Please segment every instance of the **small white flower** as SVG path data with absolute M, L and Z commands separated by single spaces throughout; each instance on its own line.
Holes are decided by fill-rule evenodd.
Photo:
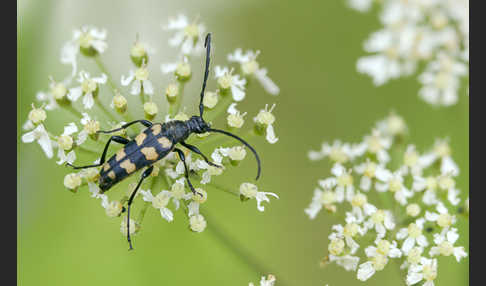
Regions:
M 271 144 L 275 144 L 278 140 L 278 139 L 275 134 L 273 126 L 273 124 L 275 121 L 275 117 L 272 113 L 273 109 L 275 108 L 276 104 L 274 104 L 269 108 L 268 109 L 268 104 L 266 104 L 264 109 L 260 110 L 256 117 L 254 117 L 254 121 L 257 125 L 258 126 L 263 129 L 266 128 L 265 130 L 266 136 L 266 140 Z
M 53 148 L 51 140 L 48 133 L 44 127 L 43 124 L 39 124 L 35 129 L 22 135 L 22 142 L 26 143 L 30 143 L 36 141 L 41 147 L 48 158 L 52 158 L 53 154 Z
M 428 246 L 428 242 L 426 238 L 422 233 L 423 229 L 423 225 L 425 221 L 422 217 L 413 223 L 410 223 L 408 227 L 400 229 L 397 234 L 396 238 L 401 240 L 405 239 L 402 245 L 402 250 L 406 255 L 417 243 L 420 247 L 424 247 Z
M 205 32 L 205 26 L 201 23 L 198 24 L 197 21 L 190 23 L 186 16 L 180 13 L 176 18 L 170 18 L 167 25 L 161 27 L 165 30 L 173 31 L 175 32 L 174 36 L 169 39 L 169 45 L 180 48 L 182 53 L 186 55 L 192 54 L 197 55 L 204 51 L 204 40 L 203 35 Z
M 380 238 L 384 237 L 386 234 L 386 230 L 391 230 L 395 228 L 395 225 L 393 217 L 390 211 L 386 210 L 376 209 L 378 210 L 374 211 L 370 214 L 370 218 L 364 223 L 364 226 L 368 229 L 374 228 L 377 233 L 377 237 Z
M 443 230 L 444 231 L 448 230 L 456 221 L 456 219 L 455 215 L 450 215 L 447 209 L 442 202 L 438 202 L 436 207 L 437 213 L 436 212 L 432 212 L 426 211 L 425 214 L 425 218 L 426 220 L 436 222 L 438 226 L 440 226 Z
M 404 184 L 404 179 L 402 175 L 403 171 L 399 170 L 393 173 L 389 173 L 388 176 L 382 176 L 383 183 L 377 182 L 376 187 L 377 191 L 384 192 L 388 191 L 394 194 L 394 198 L 402 205 L 407 205 L 407 199 L 413 196 L 413 192 L 406 188 Z
M 89 26 L 85 25 L 80 28 L 73 31 L 73 35 L 72 40 L 64 44 L 61 51 L 61 57 L 60 59 L 63 64 L 71 64 L 73 68 L 71 77 L 74 77 L 77 71 L 77 56 L 81 50 L 85 55 L 93 55 L 96 53 L 102 53 L 106 50 L 108 46 L 106 42 L 106 37 L 107 33 L 105 29 L 99 29 L 93 26 Z
M 96 96 L 99 90 L 99 85 L 107 83 L 107 75 L 103 73 L 100 77 L 95 77 L 91 78 L 89 73 L 84 71 L 80 71 L 79 76 L 77 81 L 82 85 L 69 89 L 68 98 L 74 103 L 79 97 L 83 95 L 83 104 L 86 109 L 91 109 L 94 104 L 94 96 Z
M 140 190 L 140 192 L 143 196 L 143 200 L 148 202 L 152 202 L 152 206 L 155 208 L 160 210 L 161 216 L 169 222 L 173 221 L 173 214 L 171 210 L 166 207 L 172 197 L 172 193 L 168 191 L 164 190 L 154 197 L 151 192 L 150 190 L 144 191 L 145 190 Z
M 227 110 L 228 113 L 227 122 L 230 127 L 236 128 L 240 128 L 243 126 L 244 122 L 244 116 L 248 113 L 246 112 L 242 113 L 238 110 L 236 108 L 237 103 L 231 103 Z
M 266 91 L 272 95 L 278 95 L 280 91 L 278 87 L 267 75 L 267 68 L 260 68 L 259 64 L 256 59 L 260 52 L 258 51 L 254 52 L 250 50 L 243 54 L 242 49 L 238 48 L 233 53 L 228 55 L 228 61 L 232 62 L 236 62 L 240 63 L 240 66 L 244 76 L 252 76 L 256 78 L 260 83 Z
M 58 155 L 59 161 L 55 162 L 60 165 L 61 165 L 67 162 L 71 164 L 75 161 L 76 157 L 75 151 L 71 149 L 73 145 L 73 140 L 71 136 L 74 133 L 78 131 L 78 129 L 74 122 L 71 122 L 71 123 L 64 127 L 64 132 L 58 138 Z M 69 151 L 67 150 L 72 150 L 66 155 L 65 151 Z
M 449 256 L 453 254 L 458 262 L 463 258 L 468 256 L 467 254 L 462 246 L 458 247 L 454 247 L 454 244 L 460 236 L 457 233 L 457 228 L 452 228 L 444 234 L 437 234 L 439 233 L 434 234 L 434 241 L 436 245 L 430 249 L 429 255 L 434 256 L 438 255 Z
M 207 225 L 205 218 L 200 214 L 196 214 L 191 216 L 190 215 L 189 221 L 190 225 L 190 229 L 195 232 L 203 232 Z
M 374 129 L 371 135 L 364 136 L 364 143 L 368 152 L 375 154 L 379 162 L 385 164 L 391 159 L 387 151 L 392 145 L 392 140 L 388 137 L 383 135 L 378 129 Z
M 161 70 L 163 74 L 167 74 L 172 73 L 176 76 L 179 81 L 184 81 L 188 80 L 191 76 L 191 66 L 189 65 L 188 58 L 184 56 L 182 59 L 176 62 L 170 63 L 165 63 L 161 64 Z
M 362 281 L 366 281 L 378 271 L 382 271 L 388 262 L 388 258 L 399 258 L 402 254 L 396 246 L 397 243 L 394 241 L 390 242 L 386 240 L 378 239 L 374 241 L 377 246 L 370 246 L 365 249 L 365 253 L 370 260 L 360 265 L 357 274 L 357 278 Z
M 279 198 L 275 193 L 267 192 L 259 192 L 257 186 L 253 184 L 249 183 L 242 183 L 240 186 L 240 194 L 247 198 L 252 199 L 250 198 L 255 198 L 257 202 L 257 209 L 262 212 L 264 211 L 264 206 L 260 204 L 264 201 L 269 202 L 270 202 L 269 197 L 268 199 L 267 195 L 270 195 L 278 199 Z
M 242 78 L 237 74 L 233 75 L 233 69 L 230 70 L 226 67 L 215 66 L 215 77 L 218 83 L 218 87 L 224 92 L 230 90 L 233 98 L 236 102 L 241 101 L 245 98 L 245 91 L 246 79 Z
M 423 280 L 425 280 L 424 286 L 434 286 L 434 281 L 437 276 L 437 259 L 429 259 L 422 257 L 419 265 L 410 266 L 408 274 L 406 279 L 407 285 L 413 285 Z
M 152 83 L 148 78 L 149 76 L 149 71 L 143 63 L 142 66 L 134 71 L 130 69 L 129 74 L 126 78 L 122 74 L 121 81 L 122 86 L 127 86 L 131 84 L 130 94 L 135 95 L 139 95 L 143 88 L 143 93 L 151 95 L 154 93 L 154 89 Z
M 260 286 L 273 286 L 275 283 L 276 279 L 274 275 L 270 274 L 269 274 L 266 279 L 265 276 L 262 276 L 260 282 Z M 250 282 L 249 285 L 250 286 L 254 286 L 254 284 Z

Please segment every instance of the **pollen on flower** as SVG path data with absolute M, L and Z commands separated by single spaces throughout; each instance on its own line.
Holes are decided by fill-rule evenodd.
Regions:
M 450 227 L 452 225 L 453 221 L 453 216 L 447 213 L 441 213 L 437 219 L 437 224 L 442 228 Z
M 449 256 L 453 254 L 454 250 L 453 244 L 446 240 L 442 242 L 438 245 L 438 247 L 439 253 L 444 256 Z
M 370 259 L 373 265 L 373 267 L 376 271 L 380 271 L 384 269 L 384 268 L 388 262 L 388 258 L 386 256 L 379 254 L 378 254 Z
M 171 188 L 172 194 L 172 196 L 176 199 L 181 199 L 183 198 L 185 194 L 184 185 L 176 182 L 176 183 L 173 184 Z
M 89 135 L 93 135 L 97 133 L 96 132 L 100 130 L 100 122 L 95 120 L 91 120 L 91 119 L 87 121 L 88 122 L 84 125 L 84 129 Z
M 118 201 L 112 201 L 108 203 L 105 209 L 106 215 L 109 217 L 115 217 L 119 215 L 120 215 L 121 212 L 123 207 L 121 203 Z
M 410 264 L 414 265 L 419 263 L 421 259 L 421 257 L 422 251 L 420 247 L 415 246 L 408 252 L 407 256 L 407 260 Z
M 424 265 L 422 270 L 424 279 L 428 281 L 432 281 L 436 279 L 437 275 L 437 270 L 435 269 L 430 265 Z
M 73 140 L 71 136 L 69 135 L 60 135 L 58 138 L 58 143 L 59 147 L 63 149 L 64 150 L 71 150 L 73 145 Z
M 242 71 L 244 75 L 251 75 L 258 71 L 259 67 L 259 66 L 258 62 L 254 59 L 250 60 L 241 64 Z
M 397 135 L 406 133 L 407 127 L 403 118 L 393 113 L 388 116 L 386 123 L 387 121 L 387 131 L 392 135 Z
M 444 189 L 442 190 L 447 190 L 451 189 L 455 187 L 455 180 L 449 175 L 443 175 L 438 177 L 438 184 L 439 188 Z
M 230 148 L 228 152 L 228 157 L 229 155 L 230 160 L 236 161 L 240 161 L 244 159 L 246 155 L 246 149 L 242 146 L 235 146 L 231 148 Z
M 244 123 L 244 119 L 243 115 L 238 112 L 238 113 L 233 114 L 229 114 L 227 118 L 227 122 L 230 127 L 239 128 L 241 128 L 242 127 Z
M 435 145 L 434 148 L 434 152 L 440 157 L 447 157 L 451 155 L 451 150 L 449 144 L 444 140 L 438 140 Z
M 345 243 L 343 239 L 338 238 L 331 240 L 331 241 L 328 246 L 329 253 L 333 255 L 339 255 L 343 252 L 345 245 Z
M 260 110 L 260 111 L 256 117 L 255 120 L 258 124 L 266 125 L 270 125 L 274 123 L 275 121 L 275 117 L 271 112 L 271 111 L 264 110 Z
M 408 232 L 409 236 L 413 238 L 417 238 L 422 235 L 422 229 L 418 227 L 415 223 L 410 223 L 408 227 Z
M 174 102 L 179 93 L 179 86 L 176 84 L 178 83 L 169 83 L 165 91 L 165 95 L 166 95 L 168 101 L 172 103 Z
M 64 99 L 68 92 L 68 90 L 63 83 L 61 83 L 53 82 L 53 83 L 51 86 L 51 87 L 50 91 L 56 100 L 60 100 Z
M 252 198 L 256 197 L 258 190 L 257 186 L 253 184 L 249 183 L 242 183 L 240 186 L 240 194 L 248 198 Z
M 395 177 L 389 180 L 389 190 L 392 192 L 396 192 L 401 190 L 402 188 L 402 183 L 399 178 Z
M 414 217 L 418 216 L 419 215 L 421 210 L 419 205 L 414 203 L 413 204 L 409 204 L 406 208 L 406 211 L 407 215 Z
M 144 104 L 144 111 L 147 117 L 147 118 L 152 119 L 156 116 L 158 112 L 158 108 L 155 102 L 149 101 Z
M 217 81 L 219 88 L 224 89 L 222 90 L 227 90 L 232 86 L 233 82 L 233 76 L 231 75 L 231 71 L 230 73 L 226 73 L 220 77 L 219 77 Z
M 376 224 L 380 224 L 384 222 L 385 218 L 386 215 L 384 210 L 378 210 L 372 214 L 371 217 L 372 221 Z
M 196 215 L 191 216 L 189 220 L 190 225 L 190 229 L 195 232 L 203 232 L 207 225 L 205 218 L 200 214 L 196 214 Z
M 143 81 L 148 80 L 149 74 L 149 72 L 147 68 L 143 65 L 135 71 L 135 78 L 136 80 Z
M 369 161 L 368 161 L 365 166 L 365 168 L 363 174 L 365 176 L 370 177 L 368 178 L 372 178 L 376 175 L 375 174 L 377 167 L 376 163 Z
M 29 112 L 28 117 L 28 118 L 32 123 L 37 124 L 38 124 L 44 121 L 47 117 L 47 115 L 45 111 L 41 108 L 35 108 L 33 104 L 32 105 L 32 110 Z
M 419 155 L 417 151 L 415 151 L 415 148 L 409 148 L 404 154 L 404 165 L 411 167 L 412 167 L 417 164 L 417 163 L 419 159 Z
M 170 198 L 170 193 L 166 192 L 161 192 L 153 198 L 152 202 L 152 206 L 157 209 L 165 208 L 169 202 L 171 197 Z
M 358 193 L 354 195 L 351 201 L 351 205 L 356 207 L 360 207 L 364 206 L 367 202 L 367 197 L 366 195 L 361 193 Z
M 354 223 L 348 223 L 344 226 L 343 233 L 344 235 L 350 237 L 354 237 L 358 232 L 359 228 L 358 224 Z
M 86 94 L 92 93 L 94 94 L 96 90 L 97 92 L 98 86 L 97 84 L 93 79 L 89 78 L 85 78 L 82 82 L 81 84 L 82 92 Z
M 351 186 L 353 183 L 353 178 L 350 173 L 345 172 L 337 178 L 337 182 L 339 186 Z
M 64 178 L 64 186 L 69 189 L 74 190 L 80 186 L 82 182 L 82 180 L 81 176 L 76 173 L 69 173 L 71 174 L 67 174 Z
M 133 235 L 137 233 L 139 229 L 139 225 L 131 216 L 130 221 L 130 235 Z M 120 229 L 121 233 L 125 236 L 127 236 L 128 229 L 127 224 L 127 217 L 124 217 L 124 218 L 121 223 Z
M 117 111 L 121 112 L 123 113 L 126 109 L 127 105 L 127 101 L 125 97 L 119 94 L 118 94 L 113 97 L 113 104 Z
M 391 243 L 389 241 L 385 240 L 381 239 L 383 240 L 379 240 L 379 242 L 377 244 L 377 252 L 385 256 L 387 256 L 390 250 Z
M 175 74 L 180 81 L 184 81 L 189 79 L 191 76 L 191 68 L 189 64 L 185 62 L 180 62 L 179 64 L 178 62 L 175 72 Z
M 219 98 L 217 93 L 215 92 L 206 91 L 204 96 L 203 103 L 204 106 L 210 109 L 214 108 L 218 102 Z
M 195 188 L 195 189 L 197 193 L 192 195 L 192 200 L 200 204 L 206 202 L 208 196 L 206 191 L 200 188 Z

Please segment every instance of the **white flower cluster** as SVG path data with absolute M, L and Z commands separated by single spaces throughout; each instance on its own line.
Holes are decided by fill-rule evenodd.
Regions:
M 270 274 L 267 277 L 263 276 L 261 277 L 260 284 L 258 285 L 263 286 L 272 286 L 274 285 L 276 281 L 276 277 L 274 275 Z M 254 286 L 255 284 L 251 282 L 250 281 L 249 286 Z
M 413 74 L 423 62 L 426 66 L 418 78 L 422 85 L 418 93 L 421 98 L 432 105 L 449 106 L 457 103 L 461 80 L 469 75 L 468 69 L 469 57 L 469 0 L 429 0 L 425 1 L 417 0 L 406 1 L 398 0 L 386 0 L 384 1 L 377 1 L 381 7 L 379 18 L 383 26 L 380 30 L 372 33 L 364 44 L 365 51 L 373 54 L 359 59 L 357 63 L 357 70 L 372 77 L 375 85 L 381 85 L 392 79 Z M 363 12 L 370 10 L 374 0 L 348 0 L 349 5 L 356 10 Z
M 407 127 L 402 118 L 393 113 L 385 119 L 377 123 L 371 134 L 364 137 L 361 142 L 353 144 L 336 141 L 332 144 L 324 143 L 321 150 L 308 152 L 310 160 L 318 160 L 328 157 L 334 164 L 331 170 L 332 176 L 319 181 L 310 205 L 304 212 L 313 220 L 323 208 L 330 213 L 336 212 L 340 203 L 345 211 L 345 222 L 332 226 L 332 232 L 329 236 L 328 256 L 326 261 L 335 262 L 349 271 L 357 271 L 357 279 L 364 281 L 385 267 L 391 259 L 399 259 L 402 269 L 407 269 L 406 285 L 412 285 L 422 281 L 427 285 L 433 285 L 437 274 L 437 256 L 454 256 L 458 262 L 467 255 L 463 247 L 454 245 L 459 237 L 455 224 L 457 220 L 456 211 L 460 203 L 460 191 L 456 188 L 455 177 L 459 175 L 459 170 L 451 155 L 451 149 L 446 140 L 437 140 L 432 148 L 421 154 L 413 145 L 405 145 Z M 360 265 L 359 249 L 364 249 L 365 259 Z M 467 200 L 465 209 L 460 207 L 462 213 L 469 212 Z M 366 241 L 373 241 L 373 245 L 365 246 Z M 379 198 L 376 203 L 370 200 Z
M 168 114 L 159 117 L 159 121 L 180 120 L 190 120 L 180 107 L 184 87 L 191 79 L 190 58 L 205 51 L 204 45 L 205 27 L 197 21 L 190 23 L 184 15 L 179 15 L 162 28 L 175 33 L 169 40 L 169 45 L 180 49 L 179 62 L 172 64 L 162 64 L 162 72 L 174 74 L 174 78 L 167 88 L 161 91 L 157 89 L 149 78 L 148 66 L 150 57 L 155 51 L 148 43 L 140 41 L 138 36 L 129 53 L 135 67 L 118 81 L 110 77 L 100 55 L 107 51 L 106 30 L 86 25 L 75 31 L 72 39 L 64 45 L 61 51 L 61 63 L 72 65 L 72 71 L 64 80 L 57 82 L 51 77 L 48 91 L 39 92 L 36 98 L 43 104 L 38 108 L 33 105 L 23 129 L 27 132 L 21 137 L 24 143 L 38 142 L 48 158 L 52 158 L 57 147 L 57 164 L 90 165 L 83 156 L 87 154 L 101 156 L 107 137 L 97 131 L 115 129 L 133 120 L 132 115 L 150 120 L 159 115 L 159 109 L 152 97 L 159 95 L 166 97 L 169 108 Z M 199 148 L 206 154 L 210 142 L 218 140 L 222 141 L 211 153 L 210 160 L 222 168 L 211 166 L 198 155 L 183 147 L 191 179 L 198 194 L 194 196 L 187 184 L 184 165 L 174 153 L 170 153 L 164 158 L 153 164 L 154 169 L 148 181 L 152 181 L 151 187 L 142 185 L 133 204 L 145 204 L 140 214 L 142 218 L 147 208 L 151 207 L 161 212 L 161 217 L 169 222 L 174 221 L 174 213 L 182 206 L 188 217 L 190 229 L 195 232 L 202 232 L 207 226 L 206 220 L 199 211 L 199 206 L 207 201 L 208 193 L 198 186 L 212 187 L 213 176 L 221 175 L 226 169 L 238 166 L 240 161 L 246 158 L 247 152 L 245 145 L 236 145 L 234 139 L 216 134 L 200 134 L 194 138 Z M 240 49 L 227 60 L 240 63 L 241 76 L 236 73 L 234 68 L 215 66 L 215 76 L 210 75 L 208 85 L 213 80 L 219 88 L 214 92 L 207 91 L 203 103 L 205 110 L 204 115 L 214 120 L 228 112 L 226 131 L 234 133 L 243 132 L 244 114 L 236 110 L 236 103 L 248 98 L 246 90 L 250 77 L 255 77 L 271 95 L 279 93 L 278 87 L 266 76 L 267 70 L 259 67 L 256 61 L 257 53 L 250 52 L 243 54 Z M 121 198 L 113 200 L 108 197 L 117 192 L 101 193 L 98 186 L 99 168 L 88 168 L 65 175 L 64 186 L 75 193 L 80 187 L 87 186 L 93 197 L 99 199 L 108 217 L 119 217 L 125 212 L 127 203 L 136 183 L 129 184 L 128 192 L 124 193 Z M 273 144 L 278 140 L 274 132 L 275 117 L 272 113 L 275 104 L 269 109 L 267 104 L 253 119 L 255 123 L 240 137 L 247 139 L 251 136 L 266 136 L 266 140 Z M 242 183 L 239 192 L 233 191 L 234 195 L 242 200 L 256 199 L 258 211 L 264 211 L 263 202 L 269 202 L 267 195 L 279 198 L 276 194 L 258 191 L 258 187 L 250 183 Z M 47 112 L 62 108 L 79 119 L 66 121 L 63 132 L 58 136 L 48 131 L 45 124 L 48 120 Z M 80 55 L 96 62 L 100 71 L 93 74 L 79 69 Z M 138 95 L 143 105 L 143 114 L 136 114 L 138 107 L 129 108 L 125 93 Z M 142 222 L 140 216 L 130 220 L 130 232 L 134 233 L 139 230 Z M 111 134 L 132 140 L 137 133 L 128 135 L 132 127 Z M 126 216 L 121 223 L 121 232 L 127 234 Z M 112 92 L 110 107 L 103 105 L 109 100 L 107 92 Z M 139 181 L 139 176 L 135 175 L 126 180 Z M 154 183 L 158 180 L 166 185 L 160 188 Z M 113 155 L 110 146 L 106 159 Z M 144 95 L 150 96 L 148 102 Z M 200 82 L 195 87 L 200 89 Z M 98 158 L 93 164 L 99 163 Z

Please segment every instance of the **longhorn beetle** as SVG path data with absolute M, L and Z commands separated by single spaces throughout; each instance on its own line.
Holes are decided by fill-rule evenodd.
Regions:
M 203 116 L 204 107 L 203 104 L 204 93 L 209 72 L 211 35 L 209 32 L 205 39 L 206 57 L 206 61 L 204 78 L 200 95 L 199 116 L 192 116 L 188 121 L 175 120 L 163 123 L 153 123 L 147 120 L 136 120 L 125 124 L 119 128 L 108 131 L 98 131 L 98 133 L 103 133 L 107 134 L 119 131 L 126 128 L 135 123 L 140 123 L 148 128 L 136 136 L 134 140 L 129 140 L 120 136 L 111 136 L 105 146 L 98 164 L 83 166 L 76 166 L 66 163 L 75 169 L 81 169 L 102 166 L 98 183 L 102 193 L 107 191 L 116 184 L 135 172 L 141 168 L 148 167 L 142 174 L 140 179 L 136 187 L 130 196 L 128 201 L 127 222 L 127 239 L 129 243 L 129 250 L 133 249 L 130 236 L 130 208 L 133 200 L 142 182 L 150 175 L 153 170 L 153 164 L 166 156 L 171 152 L 176 152 L 183 163 L 185 168 L 185 177 L 190 188 L 194 194 L 202 195 L 196 192 L 189 178 L 189 173 L 184 154 L 182 150 L 174 146 L 178 143 L 190 150 L 200 155 L 209 165 L 221 168 L 222 167 L 209 161 L 207 157 L 195 146 L 186 143 L 185 140 L 193 133 L 199 134 L 209 132 L 220 133 L 235 138 L 241 142 L 252 151 L 255 156 L 258 167 L 256 179 L 257 181 L 261 172 L 260 160 L 258 154 L 252 146 L 239 137 L 226 131 L 212 128 L 209 124 L 204 121 Z M 113 141 L 125 146 L 105 162 L 106 155 L 109 144 Z

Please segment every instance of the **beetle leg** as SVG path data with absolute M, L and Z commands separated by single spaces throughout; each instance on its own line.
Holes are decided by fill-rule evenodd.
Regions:
M 175 153 L 176 151 L 184 165 L 185 171 L 185 177 L 191 190 L 193 193 L 194 194 L 199 194 L 202 198 L 203 196 L 203 195 L 195 190 L 189 178 L 189 173 L 185 160 L 185 156 L 182 150 L 178 149 L 179 148 L 174 148 L 173 152 L 174 151 Z
M 128 127 L 136 123 L 140 123 L 146 127 L 150 127 L 153 125 L 150 121 L 146 120 L 137 120 L 130 122 L 123 125 L 119 128 L 107 131 L 103 131 L 101 130 L 96 132 L 99 133 L 103 133 L 107 134 L 119 131 Z
M 129 250 L 133 249 L 130 236 L 130 208 L 133 200 L 140 186 L 144 179 L 148 177 L 152 172 L 154 168 L 155 167 L 151 166 L 148 168 L 143 172 L 139 182 L 134 190 L 131 195 L 128 201 L 127 220 L 127 239 L 129 243 Z
M 67 165 L 74 168 L 75 169 L 81 169 L 100 166 L 105 162 L 107 150 L 108 150 L 108 147 L 112 140 L 116 142 L 124 145 L 128 143 L 130 140 L 120 136 L 111 136 L 104 148 L 104 150 L 101 156 L 100 160 L 98 164 L 89 165 L 85 166 L 75 166 L 69 163 L 66 163 L 66 166 Z
M 223 167 L 219 165 L 211 162 L 208 159 L 197 147 L 186 143 L 183 140 L 180 144 L 192 151 L 202 156 L 206 163 L 207 163 L 212 166 L 220 168 L 222 168 Z

